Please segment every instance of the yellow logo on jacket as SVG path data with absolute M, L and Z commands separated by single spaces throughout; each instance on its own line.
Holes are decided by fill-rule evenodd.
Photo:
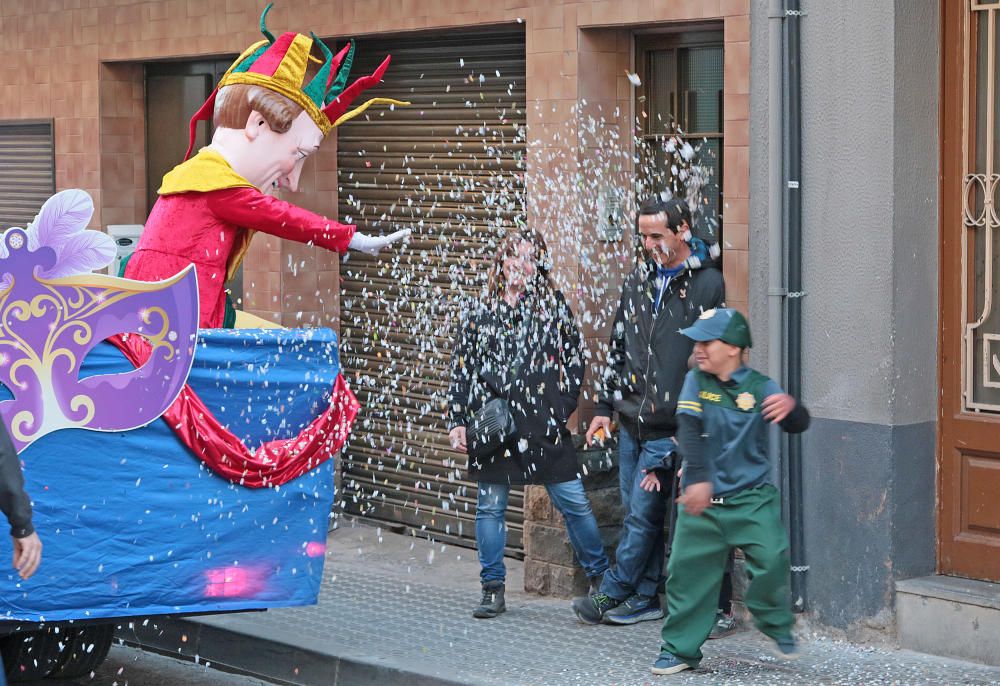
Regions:
M 756 404 L 756 399 L 752 393 L 744 392 L 737 396 L 735 401 L 738 408 L 744 411 L 750 410 L 754 408 Z
M 721 402 L 721 394 L 709 392 L 710 391 L 700 391 L 699 398 L 716 403 Z

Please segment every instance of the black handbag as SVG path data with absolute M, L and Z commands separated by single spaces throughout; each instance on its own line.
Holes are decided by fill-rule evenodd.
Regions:
M 479 377 L 494 395 L 472 417 L 466 429 L 467 452 L 471 458 L 476 459 L 499 455 L 506 449 L 513 449 L 519 438 L 517 429 L 507 397 L 496 386 L 480 373 Z M 518 355 L 510 370 L 510 378 L 516 380 L 523 356 L 527 349 L 525 338 L 529 329 L 530 320 L 525 320 L 523 327 L 524 336 L 517 344 Z
M 510 410 L 508 401 L 500 397 L 494 397 L 489 400 L 475 413 L 466 429 L 467 446 L 468 454 L 474 458 L 480 458 L 501 453 L 505 448 L 512 447 L 517 440 L 517 428 Z

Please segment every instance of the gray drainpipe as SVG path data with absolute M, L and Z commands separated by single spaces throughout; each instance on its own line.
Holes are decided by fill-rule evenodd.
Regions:
M 783 308 L 785 292 L 783 274 L 783 191 L 782 136 L 783 132 L 782 97 L 783 72 L 782 61 L 783 0 L 769 0 L 768 63 L 769 67 L 768 94 L 768 276 L 767 290 L 768 300 L 768 331 L 767 366 L 768 374 L 783 385 Z M 782 460 L 781 431 L 776 427 L 771 427 L 769 449 L 770 464 L 780 471 Z
M 801 131 L 800 127 L 798 3 L 793 0 L 769 0 L 768 163 L 768 373 L 774 377 L 793 395 L 798 397 L 801 385 L 801 268 L 800 237 L 801 215 L 799 180 Z M 793 609 L 798 613 L 806 610 L 806 574 L 808 567 L 805 562 L 801 461 L 801 442 L 797 435 L 791 436 L 785 451 L 785 437 L 777 427 L 772 427 L 769 456 L 782 474 L 790 535 L 792 572 L 791 583 Z M 786 263 L 789 271 L 786 287 Z M 794 296 L 788 298 L 790 288 Z
M 786 123 L 784 139 L 785 165 L 784 204 L 787 214 L 786 251 L 787 261 L 787 284 L 786 309 L 787 343 L 786 358 L 787 368 L 786 391 L 796 398 L 801 398 L 801 356 L 802 346 L 801 305 L 803 293 L 802 289 L 801 180 L 801 129 L 800 6 L 798 0 L 785 0 L 784 62 Z M 801 434 L 791 434 L 788 438 L 788 497 L 791 563 L 791 586 L 793 609 L 799 613 L 807 609 L 807 565 L 805 552 Z

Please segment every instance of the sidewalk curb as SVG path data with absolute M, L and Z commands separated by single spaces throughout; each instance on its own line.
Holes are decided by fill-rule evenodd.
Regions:
M 225 627 L 226 616 L 199 618 L 151 618 L 137 621 L 131 629 L 119 628 L 116 637 L 128 645 L 167 656 L 203 664 L 222 671 L 247 675 L 290 686 L 470 686 L 469 682 L 454 681 L 437 673 L 435 666 L 429 663 L 401 666 L 391 659 L 378 660 L 369 655 L 338 655 L 328 649 L 324 651 L 307 648 L 278 636 L 265 637 L 246 630 L 241 626 Z

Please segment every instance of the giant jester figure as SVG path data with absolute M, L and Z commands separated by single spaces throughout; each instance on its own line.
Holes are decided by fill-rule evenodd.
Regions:
M 227 71 L 212 94 L 191 121 L 191 142 L 184 162 L 166 174 L 137 249 L 127 265 L 125 277 L 152 282 L 171 277 L 192 263 L 196 267 L 200 297 L 200 327 L 219 327 L 232 322 L 226 315 L 225 282 L 234 275 L 256 230 L 343 253 L 349 248 L 372 254 L 409 234 L 407 229 L 382 237 L 373 237 L 357 232 L 355 226 L 339 223 L 269 195 L 274 189 L 296 190 L 304 162 L 336 126 L 360 114 L 374 102 L 404 104 L 379 97 L 349 111 L 350 104 L 361 92 L 379 83 L 391 60 L 387 56 L 375 72 L 346 86 L 355 48 L 352 42 L 336 55 L 317 37 L 287 32 L 276 39 L 265 27 L 269 4 L 261 17 L 261 31 L 267 39 L 250 46 Z M 211 143 L 190 158 L 197 122 L 213 116 L 215 131 Z
M 410 234 L 407 229 L 382 237 L 365 236 L 353 226 L 339 223 L 269 195 L 274 189 L 296 190 L 303 163 L 336 126 L 356 116 L 375 103 L 409 104 L 378 97 L 350 110 L 351 103 L 361 92 L 378 84 L 390 62 L 387 56 L 374 73 L 347 84 L 354 53 L 352 42 L 335 55 L 318 37 L 288 32 L 275 39 L 265 26 L 270 4 L 261 15 L 260 28 L 265 38 L 246 49 L 227 71 L 212 94 L 190 121 L 190 142 L 185 161 L 166 174 L 137 249 L 125 267 L 125 278 L 143 281 L 163 281 L 194 265 L 197 275 L 201 328 L 232 327 L 236 315 L 227 305 L 224 283 L 233 276 L 256 230 L 341 252 L 350 248 L 373 254 Z M 162 416 L 187 446 L 218 474 L 249 487 L 277 486 L 303 474 L 341 447 L 360 406 L 339 374 L 327 410 L 294 438 L 268 441 L 252 451 L 225 428 L 192 390 L 186 387 Z M 137 367 L 147 362 L 149 346 L 143 337 L 130 336 L 116 343 Z M 213 115 L 215 130 L 211 143 L 191 158 L 197 123 Z

